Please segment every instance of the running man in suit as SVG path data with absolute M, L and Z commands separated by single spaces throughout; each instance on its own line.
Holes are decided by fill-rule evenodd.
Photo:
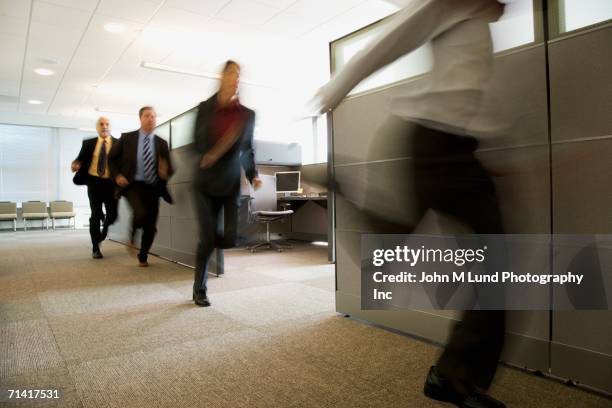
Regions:
M 241 67 L 235 61 L 227 61 L 222 72 L 220 88 L 216 94 L 199 105 L 194 134 L 194 149 L 198 159 L 194 178 L 195 204 L 199 222 L 200 238 L 197 249 L 193 299 L 196 305 L 205 307 L 210 305 L 207 293 L 208 264 L 214 248 L 229 248 L 235 246 L 237 235 L 238 206 L 240 191 L 241 165 L 244 169 L 246 176 L 256 190 L 261 186 L 254 159 L 253 137 L 255 113 L 241 104 L 238 98 L 238 86 Z M 223 256 L 218 256 L 218 262 L 223 264 Z M 220 217 L 222 209 L 224 217 Z
M 333 109 L 361 81 L 376 71 L 425 43 L 430 42 L 435 64 L 428 76 L 429 84 L 425 90 L 400 95 L 391 101 L 391 114 L 410 125 L 404 139 L 411 142 L 411 150 L 403 155 L 412 157 L 416 194 L 414 199 L 421 217 L 429 209 L 459 218 L 478 234 L 504 234 L 494 182 L 474 154 L 479 142 L 467 131 L 483 102 L 485 85 L 492 72 L 493 49 L 489 23 L 497 21 L 503 13 L 505 5 L 495 0 L 412 0 L 388 21 L 380 35 L 352 58 L 316 95 L 314 103 L 320 113 Z M 487 394 L 495 373 L 504 343 L 505 315 L 504 310 L 466 310 L 461 321 L 453 328 L 446 346 L 436 365 L 431 367 L 424 384 L 424 394 L 430 398 L 451 403 L 463 408 L 500 408 L 506 406 Z
M 110 120 L 105 117 L 100 117 L 95 125 L 98 133 L 98 137 L 84 140 L 80 151 L 77 157 L 72 163 L 71 168 L 75 175 L 72 181 L 77 185 L 86 185 L 90 204 L 91 214 L 89 226 L 92 248 L 92 258 L 97 259 L 103 258 L 100 248 L 100 243 L 106 238 L 109 226 L 113 224 L 117 217 L 118 200 L 115 196 L 115 187 L 109 169 L 108 159 L 112 146 L 118 141 L 110 135 Z M 106 213 L 102 210 L 104 206 Z M 99 229 L 102 223 L 102 230 Z
M 154 240 L 159 210 L 159 197 L 164 198 L 167 202 L 172 203 L 172 199 L 167 190 L 167 182 L 174 172 L 170 159 L 168 143 L 163 139 L 153 133 L 156 123 L 156 113 L 153 107 L 145 106 L 138 111 L 141 124 L 140 129 L 132 132 L 124 133 L 112 149 L 110 155 L 110 168 L 113 179 L 120 189 L 120 194 L 125 195 L 133 210 L 132 223 L 130 234 L 131 240 L 130 244 L 134 247 L 134 235 L 137 229 L 142 229 L 142 240 L 138 256 L 139 266 L 144 267 L 148 266 L 148 254 Z

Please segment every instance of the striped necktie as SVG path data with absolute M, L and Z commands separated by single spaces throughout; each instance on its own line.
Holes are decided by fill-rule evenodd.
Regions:
M 107 157 L 106 144 L 106 140 L 103 140 L 103 141 L 98 157 L 97 173 L 99 177 L 103 177 L 105 173 L 106 167 Z
M 150 136 L 144 136 L 143 154 L 144 174 L 144 181 L 149 184 L 153 184 L 157 181 L 155 161 L 152 152 Z

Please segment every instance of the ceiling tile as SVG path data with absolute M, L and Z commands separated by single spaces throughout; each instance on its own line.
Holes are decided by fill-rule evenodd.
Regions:
M 330 42 L 351 33 L 392 14 L 398 10 L 398 7 L 385 1 L 379 0 L 366 2 L 326 22 L 307 34 L 304 38 L 311 39 L 317 38 L 326 42 Z
M 8 101 L 9 97 L 17 97 L 19 94 L 19 80 L 11 78 L 5 79 L 0 73 L 0 102 L 6 103 L 8 102 L 13 103 L 12 98 Z
M 29 18 L 30 2 L 22 0 L 2 0 L 0 3 L 0 16 L 13 17 L 15 18 L 28 20 Z
M 258 3 L 252 0 L 233 0 L 215 16 L 220 19 L 250 26 L 259 26 L 267 21 L 279 12 L 280 8 L 273 7 L 262 3 Z
M 66 60 L 71 57 L 82 35 L 81 31 L 65 27 L 53 26 L 47 24 L 32 22 L 30 32 L 28 48 L 28 58 L 32 57 L 41 58 L 50 58 L 56 60 Z
M 316 27 L 317 23 L 307 19 L 304 19 L 301 15 L 290 12 L 283 12 L 274 17 L 260 28 L 264 30 L 284 36 L 299 36 Z
M 127 1 L 123 0 L 100 0 L 101 2 L 96 12 L 96 14 L 128 20 L 141 23 L 145 23 L 149 21 L 157 8 L 157 3 L 146 0 L 131 0 Z
M 315 24 L 320 24 L 325 22 L 336 16 L 337 16 L 364 2 L 363 0 L 336 0 L 332 1 L 324 0 L 298 0 L 295 4 L 288 8 L 287 11 L 302 16 L 303 19 L 313 22 Z
M 57 5 L 65 7 L 69 7 L 75 9 L 89 12 L 93 11 L 96 7 L 98 3 L 98 0 L 36 0 L 37 3 L 43 2 Z
M 166 6 L 177 8 L 208 16 L 214 15 L 222 8 L 232 0 L 169 0 L 166 2 Z
M 203 28 L 210 19 L 209 17 L 179 8 L 164 6 L 150 22 L 149 26 L 153 27 L 164 28 L 175 30 L 191 32 L 197 32 L 203 29 Z
M 27 33 L 27 27 L 28 19 L 19 19 L 14 17 L 0 16 L 0 34 L 11 35 L 18 37 L 25 37 Z
M 34 3 L 34 7 L 32 13 L 32 21 L 46 24 L 56 26 L 71 28 L 78 30 L 84 30 L 91 16 L 91 12 L 84 11 L 43 2 L 38 1 Z
M 285 9 L 290 6 L 294 4 L 298 0 L 257 0 L 258 2 L 266 4 L 281 9 Z

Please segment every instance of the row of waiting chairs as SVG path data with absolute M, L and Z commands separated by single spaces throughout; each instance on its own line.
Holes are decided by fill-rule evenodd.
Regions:
M 27 230 L 27 220 L 40 220 L 45 222 L 46 229 L 49 229 L 49 219 L 52 219 L 52 227 L 55 231 L 55 219 L 73 219 L 72 228 L 75 228 L 75 214 L 72 202 L 68 201 L 58 200 L 49 203 L 49 207 L 47 209 L 47 203 L 39 201 L 34 201 L 22 202 L 22 215 L 24 232 Z M 0 201 L 0 221 L 12 221 L 14 232 L 17 228 L 17 207 L 16 203 L 7 201 Z

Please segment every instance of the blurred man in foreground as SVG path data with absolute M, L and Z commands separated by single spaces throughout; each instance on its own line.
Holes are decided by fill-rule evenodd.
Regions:
M 492 72 L 493 54 L 489 23 L 496 21 L 503 13 L 504 5 L 494 0 L 412 0 L 389 21 L 381 34 L 362 50 L 319 91 L 314 100 L 318 112 L 323 113 L 337 106 L 352 88 L 372 73 L 425 43 L 430 42 L 435 64 L 429 75 L 429 85 L 425 90 L 398 97 L 392 101 L 391 113 L 410 125 L 405 127 L 411 151 L 403 155 L 414 157 L 413 173 L 416 190 L 416 206 L 421 217 L 429 208 L 464 221 L 476 234 L 504 234 L 493 182 L 474 154 L 479 142 L 466 131 L 482 104 L 485 85 Z M 431 367 L 423 391 L 430 398 L 455 404 L 460 407 L 504 407 L 505 405 L 485 394 L 494 376 L 503 345 L 505 322 L 505 311 L 465 311 L 461 322 L 455 325 L 445 349 L 436 365 Z M 342 180 L 336 180 L 342 193 Z M 377 215 L 385 219 L 384 212 Z

